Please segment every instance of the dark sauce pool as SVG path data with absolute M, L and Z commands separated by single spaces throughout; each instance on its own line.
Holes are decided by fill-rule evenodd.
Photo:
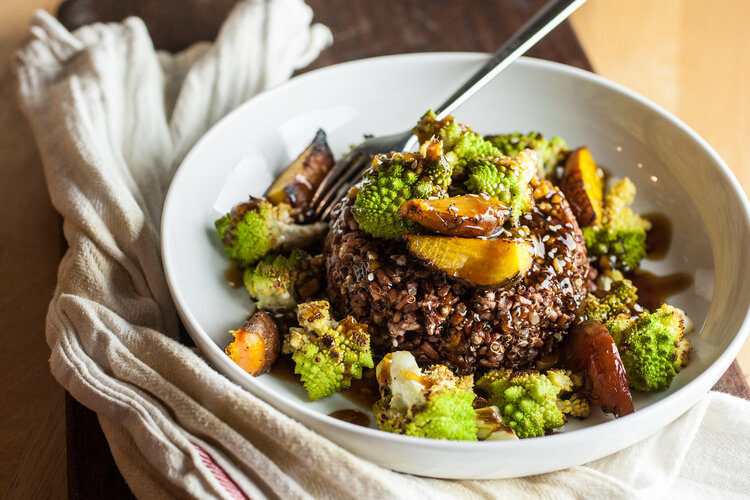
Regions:
M 646 243 L 649 250 L 647 257 L 650 260 L 660 260 L 665 257 L 670 247 L 672 236 L 672 223 L 666 215 L 659 213 L 650 213 L 643 215 L 643 218 L 649 221 L 652 225 L 651 229 L 647 232 Z
M 224 276 L 227 283 L 231 288 L 239 288 L 243 286 L 243 272 L 239 265 L 234 261 L 232 260 L 229 267 L 224 271 Z
M 341 392 L 342 395 L 357 405 L 368 408 L 372 407 L 374 403 L 380 399 L 380 394 L 374 368 L 364 370 L 362 379 L 352 380 L 351 384 L 349 388 Z
M 370 409 L 376 401 L 380 399 L 380 395 L 374 369 L 365 369 L 362 378 L 353 380 L 349 388 L 339 393 L 357 406 Z M 278 379 L 296 383 L 301 383 L 298 375 L 294 374 L 294 363 L 291 357 L 287 355 L 281 355 L 273 365 L 268 374 Z M 368 414 L 354 408 L 334 411 L 329 416 L 340 420 L 367 427 L 371 424 Z
M 268 373 L 270 375 L 281 380 L 300 383 L 299 376 L 294 373 L 294 368 L 295 366 L 291 356 L 285 355 L 280 355 L 274 363 L 271 369 Z
M 667 298 L 685 290 L 693 283 L 693 277 L 686 273 L 677 273 L 661 276 L 656 275 L 647 271 L 637 270 L 627 276 L 634 284 L 638 290 L 638 304 L 650 311 L 654 311 L 667 301 Z
M 370 419 L 366 414 L 361 411 L 353 409 L 341 409 L 343 410 L 338 410 L 331 413 L 328 415 L 331 417 L 360 426 L 369 427 L 369 423 Z
M 685 290 L 693 284 L 693 277 L 686 273 L 677 273 L 661 276 L 642 270 L 636 270 L 627 276 L 634 284 L 638 290 L 638 304 L 651 311 L 659 308 L 669 297 Z M 661 213 L 649 213 L 642 216 L 653 225 L 647 233 L 646 241 L 649 251 L 646 258 L 650 260 L 662 260 L 666 255 L 670 247 L 672 238 L 672 223 L 666 215 Z

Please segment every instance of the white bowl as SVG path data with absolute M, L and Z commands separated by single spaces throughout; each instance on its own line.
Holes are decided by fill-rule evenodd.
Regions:
M 566 468 L 611 454 L 647 437 L 685 412 L 718 380 L 735 357 L 750 329 L 750 287 L 745 283 L 750 276 L 750 211 L 746 197 L 725 164 L 704 140 L 675 117 L 635 93 L 588 72 L 545 61 L 521 58 L 454 113 L 458 120 L 483 133 L 535 130 L 564 137 L 570 146 L 588 145 L 598 163 L 617 175 L 628 175 L 638 187 L 636 211 L 665 213 L 673 223 L 673 242 L 665 260 L 645 262 L 645 268 L 661 274 L 686 271 L 696 278 L 690 288 L 669 300 L 686 311 L 695 323 L 692 360 L 665 392 L 635 395 L 636 412 L 617 421 L 603 416 L 596 408 L 584 422 L 569 422 L 560 434 L 510 442 L 451 442 L 396 435 L 339 421 L 326 415 L 335 410 L 354 406 L 339 394 L 311 404 L 300 385 L 267 375 L 252 379 L 222 352 L 230 337 L 226 331 L 239 326 L 254 307 L 245 291 L 228 288 L 223 273 L 229 263 L 214 232 L 213 221 L 236 202 L 263 193 L 275 175 L 306 146 L 319 126 L 326 130 L 334 153 L 341 154 L 367 134 L 390 134 L 410 128 L 427 108 L 437 105 L 487 58 L 483 54 L 435 53 L 383 57 L 342 64 L 304 74 L 245 103 L 211 129 L 192 150 L 176 174 L 165 202 L 162 226 L 163 259 L 170 288 L 187 331 L 216 369 L 275 407 L 360 456 L 394 470 L 443 478 L 496 478 L 529 475 Z

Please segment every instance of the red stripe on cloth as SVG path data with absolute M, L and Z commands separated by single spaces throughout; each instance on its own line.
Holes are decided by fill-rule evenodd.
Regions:
M 228 475 L 203 448 L 196 444 L 191 442 L 198 452 L 203 463 L 225 490 L 228 493 L 235 499 L 240 500 L 251 500 Z

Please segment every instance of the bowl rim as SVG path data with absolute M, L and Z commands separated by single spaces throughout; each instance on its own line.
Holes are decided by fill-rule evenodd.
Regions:
M 291 407 L 319 424 L 335 429 L 389 442 L 419 446 L 427 450 L 469 450 L 477 448 L 511 452 L 519 445 L 527 451 L 535 447 L 574 445 L 585 431 L 592 439 L 624 431 L 662 411 L 667 402 L 683 399 L 694 393 L 707 392 L 733 361 L 750 332 L 750 308 L 746 313 L 740 328 L 725 350 L 701 373 L 681 388 L 644 408 L 626 416 L 580 429 L 530 439 L 482 442 L 427 439 L 391 433 L 342 421 L 309 408 L 308 404 L 275 392 L 257 381 L 229 359 L 207 334 L 187 307 L 178 284 L 170 255 L 172 242 L 166 238 L 171 217 L 170 209 L 176 186 L 181 183 L 186 171 L 183 166 L 190 163 L 198 150 L 211 140 L 224 123 L 243 113 L 257 101 L 305 84 L 310 80 L 325 77 L 332 72 L 396 60 L 427 59 L 448 63 L 480 61 L 490 55 L 482 52 L 424 52 L 380 56 L 354 60 L 320 68 L 298 75 L 279 85 L 261 92 L 243 103 L 212 125 L 187 153 L 174 174 L 163 205 L 161 229 L 161 253 L 167 283 L 176 307 L 191 337 L 201 350 L 212 351 L 221 360 L 219 368 L 211 359 L 206 360 L 226 376 L 228 371 L 234 379 L 242 380 L 255 390 L 246 389 L 289 416 L 288 412 L 278 406 L 277 402 Z M 748 225 L 750 227 L 750 203 L 738 181 L 725 162 L 708 143 L 685 123 L 664 108 L 624 86 L 589 71 L 556 62 L 528 57 L 522 57 L 512 64 L 547 69 L 590 81 L 630 98 L 666 119 L 692 139 L 705 151 L 733 190 Z M 697 399 L 687 404 L 686 410 L 696 403 Z M 708 310 L 707 321 L 714 312 Z

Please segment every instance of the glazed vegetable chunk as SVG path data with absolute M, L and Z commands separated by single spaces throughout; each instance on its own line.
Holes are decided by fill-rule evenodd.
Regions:
M 297 315 L 301 328 L 290 328 L 290 336 L 284 352 L 291 352 L 295 365 L 295 373 L 299 375 L 311 401 L 315 401 L 333 394 L 350 386 L 352 378 L 361 379 L 363 368 L 373 368 L 374 364 L 370 348 L 370 340 L 367 330 L 367 325 L 358 323 L 350 316 L 337 323 L 331 318 L 328 301 L 316 301 L 298 305 Z
M 435 365 L 425 372 L 420 369 L 411 353 L 404 351 L 397 351 L 386 356 L 377 367 L 377 377 L 382 383 L 381 393 L 383 397 L 374 405 L 373 410 L 380 429 L 390 432 L 436 439 L 469 440 L 477 440 L 476 415 L 472 405 L 475 395 L 472 389 L 472 376 L 456 377 L 449 369 L 442 365 Z
M 248 202 L 236 205 L 230 212 L 216 221 L 215 225 L 219 236 L 229 257 L 237 261 L 243 266 L 249 266 L 255 263 L 269 252 L 287 248 L 303 248 L 321 239 L 327 230 L 327 224 L 322 222 L 306 225 L 294 224 L 291 207 L 284 203 L 274 207 L 268 200 L 260 198 L 251 198 Z
M 569 201 L 572 209 L 581 227 L 592 226 L 602 219 L 603 177 L 594 161 L 587 147 L 575 149 L 568 157 L 560 183 L 560 187 Z
M 625 179 L 610 189 L 605 196 L 602 222 L 596 225 L 582 229 L 589 256 L 600 257 L 605 257 L 614 268 L 625 271 L 637 269 L 641 260 L 646 256 L 646 232 L 650 227 L 650 223 L 633 212 L 629 207 L 635 196 L 635 187 L 629 179 Z
M 531 132 L 526 134 L 518 133 L 505 134 L 490 136 L 486 137 L 486 140 L 499 150 L 501 155 L 508 156 L 514 156 L 525 149 L 533 149 L 539 156 L 540 161 L 536 175 L 541 178 L 552 178 L 555 167 L 563 161 L 567 150 L 566 142 L 562 138 L 555 136 L 548 140 L 541 133 L 535 132 Z
M 578 320 L 594 320 L 599 322 L 605 324 L 612 319 L 623 314 L 629 316 L 642 310 L 638 307 L 636 303 L 638 299 L 637 290 L 631 281 L 626 279 L 620 274 L 617 280 L 611 283 L 608 290 L 595 293 L 590 293 L 585 297 L 580 306 L 578 312 Z
M 644 391 L 654 391 L 668 388 L 677 372 L 689 363 L 691 343 L 684 338 L 685 326 L 685 317 L 683 312 L 677 308 L 665 304 L 653 313 L 644 313 L 635 319 L 623 315 L 608 322 L 607 326 L 618 345 L 629 383 L 634 389 Z
M 530 269 L 532 262 L 531 245 L 524 241 L 500 239 L 481 239 L 409 234 L 404 236 L 410 253 L 422 260 L 428 266 L 439 269 L 449 275 L 478 285 L 490 287 L 503 287 L 521 278 Z
M 591 403 L 601 407 L 603 411 L 619 417 L 632 413 L 634 409 L 625 369 L 614 340 L 605 327 L 597 321 L 587 320 L 573 327 L 566 337 L 563 349 L 563 365 L 574 372 L 583 374 L 583 392 Z
M 303 208 L 308 206 L 315 191 L 334 164 L 333 155 L 327 143 L 325 132 L 319 128 L 313 140 L 300 156 L 294 160 L 267 190 L 266 195 L 273 204 L 285 202 L 296 208 Z
M 486 195 L 464 195 L 454 197 L 430 200 L 413 199 L 402 204 L 399 210 L 399 215 L 416 222 L 429 231 L 448 236 L 472 237 L 483 236 L 488 236 L 505 222 L 510 213 L 509 207 L 499 201 Z
M 516 219 L 521 215 L 530 211 L 533 206 L 533 198 L 529 182 L 537 171 L 538 157 L 532 150 L 524 150 L 512 158 L 506 157 L 485 158 L 471 161 L 468 165 L 468 177 L 465 182 L 465 186 L 469 193 L 489 195 L 508 205 L 511 210 L 511 218 Z
M 481 441 L 513 440 L 517 440 L 518 438 L 511 428 L 503 423 L 499 408 L 495 406 L 489 406 L 475 409 L 475 419 L 477 427 L 477 439 Z
M 471 159 L 489 156 L 501 156 L 501 151 L 480 135 L 473 132 L 470 128 L 456 122 L 451 115 L 438 122 L 433 111 L 428 111 L 421 119 L 414 130 L 418 137 L 420 143 L 424 143 L 434 137 L 442 142 L 446 157 L 453 168 L 451 176 L 455 179 L 464 177 L 467 164 Z
M 310 298 L 319 291 L 322 268 L 321 258 L 314 258 L 302 250 L 294 249 L 289 256 L 275 254 L 266 256 L 254 266 L 246 269 L 243 276 L 245 286 L 249 293 L 256 302 L 258 308 L 270 310 L 290 309 L 294 310 L 298 302 L 306 300 Z
M 256 376 L 269 371 L 279 354 L 281 347 L 281 341 L 279 333 L 273 320 L 266 312 L 258 311 L 237 330 L 229 331 L 235 338 L 225 349 L 226 354 L 242 368 L 251 375 Z

